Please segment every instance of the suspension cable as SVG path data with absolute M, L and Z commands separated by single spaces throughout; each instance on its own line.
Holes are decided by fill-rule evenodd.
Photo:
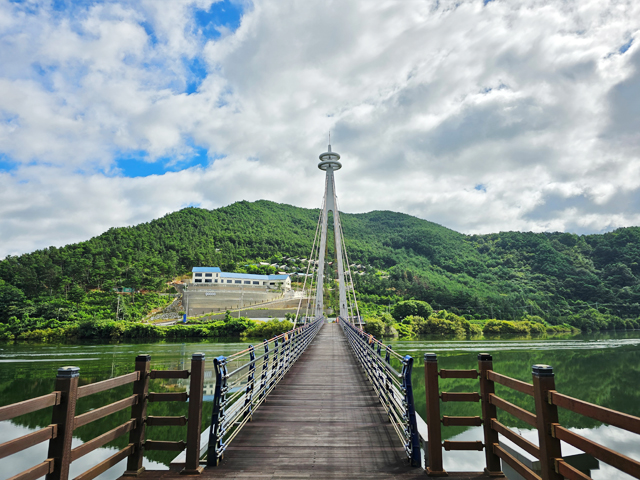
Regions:
M 312 261 L 314 254 L 315 247 L 322 217 L 322 213 L 324 208 L 324 200 L 323 200 L 318 221 L 317 224 L 314 239 L 311 250 L 304 281 L 303 283 L 302 296 L 300 299 L 295 318 L 294 325 L 296 325 L 298 321 L 300 311 L 302 302 L 302 297 L 304 297 L 307 280 Z M 307 300 L 307 312 L 309 303 Z

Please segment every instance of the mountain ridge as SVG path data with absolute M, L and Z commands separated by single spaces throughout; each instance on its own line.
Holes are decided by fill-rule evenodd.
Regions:
M 354 214 L 340 213 L 350 261 L 376 267 L 356 280 L 356 288 L 364 301 L 385 305 L 403 298 L 416 298 L 461 314 L 518 318 L 526 313 L 557 321 L 595 305 L 601 312 L 634 318 L 640 315 L 640 227 L 626 227 L 602 234 L 579 235 L 566 233 L 503 232 L 479 235 L 468 235 L 404 213 L 379 210 Z M 216 265 L 228 270 L 237 269 L 250 260 L 285 256 L 307 257 L 310 252 L 320 209 L 309 209 L 263 200 L 253 202 L 243 201 L 213 210 L 189 207 L 134 226 L 112 228 L 91 239 L 59 248 L 51 247 L 17 256 L 9 256 L 0 262 L 0 321 L 5 322 L 11 316 L 52 317 L 52 309 L 42 307 L 54 300 L 69 309 L 70 296 L 80 297 L 95 289 L 107 292 L 118 286 L 161 291 L 169 279 L 187 273 L 193 266 Z

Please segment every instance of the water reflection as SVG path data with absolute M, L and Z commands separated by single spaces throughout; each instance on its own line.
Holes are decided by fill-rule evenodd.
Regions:
M 499 373 L 531 383 L 531 366 L 540 362 L 554 367 L 557 390 L 568 395 L 632 415 L 640 416 L 640 332 L 632 332 L 585 335 L 568 339 L 532 339 L 506 338 L 487 340 L 450 341 L 427 338 L 406 341 L 398 340 L 392 342 L 394 349 L 400 353 L 412 355 L 416 360 L 413 377 L 416 409 L 421 416 L 426 417 L 423 352 L 436 352 L 440 369 L 464 369 L 477 368 L 477 353 L 484 352 L 492 354 L 494 369 Z M 559 408 L 560 423 L 579 434 L 640 461 L 639 439 L 636 435 Z M 484 452 L 444 452 L 445 470 L 478 470 L 484 461 Z M 482 427 L 442 427 L 443 439 L 473 441 L 483 439 Z M 451 402 L 441 404 L 441 415 L 470 416 L 481 415 L 480 404 Z M 501 422 L 521 433 L 524 437 L 537 444 L 537 432 L 527 424 L 499 410 L 498 417 Z M 530 411 L 535 411 L 533 398 L 496 384 L 497 395 Z M 478 380 L 440 379 L 440 391 L 459 392 L 479 391 Z M 633 478 L 600 462 L 600 470 L 592 472 L 594 479 L 612 480 Z M 563 443 L 563 454 L 570 455 L 580 452 L 573 447 Z
M 477 353 L 485 352 L 493 354 L 495 371 L 531 383 L 531 364 L 544 363 L 554 366 L 558 390 L 569 395 L 640 417 L 640 332 L 623 332 L 550 339 L 505 338 L 486 340 L 444 340 L 440 337 L 392 342 L 395 351 L 413 356 L 416 360 L 413 378 L 417 412 L 424 417 L 426 409 L 422 353 L 435 351 L 438 355 L 440 368 L 467 369 L 477 367 Z M 91 383 L 132 372 L 136 355 L 148 352 L 154 369 L 189 369 L 192 353 L 204 352 L 207 358 L 205 374 L 205 399 L 211 399 L 214 385 L 213 357 L 227 355 L 246 348 L 246 342 L 216 340 L 190 343 L 149 343 L 82 345 L 0 345 L 0 405 L 6 405 L 49 393 L 53 390 L 56 371 L 60 366 L 75 365 L 81 368 L 80 385 Z M 569 412 L 560 411 L 561 423 L 582 435 L 633 458 L 640 459 L 637 436 Z M 49 425 L 51 420 L 51 408 L 0 423 L 0 438 L 8 440 Z M 0 460 L 0 471 L 8 477 L 45 459 L 47 444 L 43 443 L 16 456 Z M 74 445 L 87 441 L 127 421 L 130 415 L 128 409 L 75 430 Z M 131 395 L 131 384 L 100 394 L 79 399 L 77 415 Z M 480 470 L 483 463 L 483 453 L 445 452 L 445 468 L 452 470 Z M 85 466 L 102 461 L 129 442 L 125 436 L 73 464 L 72 476 L 86 470 Z M 185 440 L 186 427 L 149 427 L 147 437 L 156 440 Z M 442 403 L 442 415 L 480 416 L 480 404 L 459 403 Z M 443 427 L 444 439 L 482 440 L 481 428 Z M 497 395 L 528 410 L 533 411 L 533 398 L 497 385 Z M 187 415 L 187 404 L 155 403 L 149 406 L 149 415 Z M 478 381 L 447 379 L 441 381 L 441 391 L 478 391 Z M 528 425 L 501 412 L 499 420 L 537 443 L 536 434 Z M 150 391 L 186 391 L 189 381 L 167 381 L 153 380 Z M 154 469 L 168 464 L 175 454 L 171 452 L 148 452 L 147 456 Z M 600 470 L 593 472 L 593 479 L 618 479 L 629 478 L 601 463 Z M 108 479 L 117 478 L 124 469 L 124 463 L 99 478 Z M 212 405 L 208 402 L 203 413 L 203 424 L 209 421 Z

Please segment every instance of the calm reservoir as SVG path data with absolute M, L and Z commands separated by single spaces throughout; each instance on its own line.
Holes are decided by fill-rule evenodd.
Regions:
M 427 351 L 438 354 L 439 368 L 468 369 L 477 367 L 477 353 L 492 353 L 495 371 L 531 383 L 531 366 L 537 362 L 554 366 L 557 390 L 580 399 L 640 417 L 640 332 L 611 332 L 565 338 L 525 339 L 516 337 L 495 339 L 461 340 L 423 337 L 419 339 L 391 341 L 394 351 L 414 356 L 414 396 L 418 413 L 425 418 L 425 399 L 423 355 Z M 19 344 L 0 345 L 0 405 L 6 405 L 49 393 L 53 390 L 57 367 L 71 365 L 80 367 L 80 384 L 92 383 L 133 371 L 135 356 L 141 353 L 151 354 L 152 369 L 188 369 L 192 353 L 206 353 L 208 369 L 205 374 L 205 405 L 203 420 L 209 423 L 214 380 L 212 358 L 244 349 L 248 342 L 216 340 L 190 343 L 67 344 L 51 345 Z M 560 422 L 566 427 L 634 459 L 640 460 L 640 446 L 635 435 L 560 409 Z M 0 423 L 0 443 L 47 426 L 51 423 L 51 408 Z M 47 442 L 0 461 L 0 478 L 9 478 L 46 458 Z M 125 422 L 131 416 L 128 409 L 75 430 L 74 447 Z M 484 452 L 444 452 L 444 468 L 453 471 L 480 471 L 483 466 Z M 99 449 L 73 463 L 71 467 L 71 478 L 110 456 L 128 443 L 126 436 L 114 441 L 112 448 Z M 83 398 L 78 402 L 77 415 L 131 395 L 131 386 L 127 385 L 100 395 Z M 443 438 L 461 440 L 483 440 L 481 427 L 443 427 Z M 147 438 L 155 440 L 178 440 L 186 437 L 186 427 L 147 427 Z M 480 404 L 442 403 L 442 415 L 480 415 Z M 186 415 L 187 404 L 159 403 L 149 405 L 149 415 Z M 537 444 L 537 433 L 527 425 L 501 412 L 500 421 Z M 440 380 L 441 391 L 479 391 L 477 380 Z M 533 400 L 496 384 L 497 394 L 529 410 L 533 409 Z M 179 380 L 164 381 L 152 380 L 150 391 L 185 391 L 189 381 Z M 600 462 L 599 469 L 591 472 L 595 480 L 611 480 L 632 478 Z M 147 466 L 154 469 L 165 468 L 176 453 L 155 451 L 148 454 Z M 116 479 L 124 470 L 124 463 L 97 478 Z M 563 455 L 580 452 L 563 443 Z

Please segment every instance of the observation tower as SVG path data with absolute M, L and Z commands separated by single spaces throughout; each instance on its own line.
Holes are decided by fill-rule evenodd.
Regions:
M 321 214 L 321 234 L 318 261 L 318 267 L 316 299 L 316 309 L 315 313 L 316 317 L 323 315 L 323 281 L 324 273 L 328 223 L 328 212 L 332 210 L 333 214 L 336 260 L 338 269 L 339 291 L 339 315 L 344 319 L 348 318 L 347 299 L 343 258 L 342 241 L 340 220 L 337 205 L 337 201 L 334 177 L 334 172 L 342 168 L 339 154 L 331 151 L 331 146 L 329 143 L 327 152 L 323 153 L 319 156 L 320 161 L 318 168 L 326 172 L 325 189 L 323 205 L 323 210 Z

